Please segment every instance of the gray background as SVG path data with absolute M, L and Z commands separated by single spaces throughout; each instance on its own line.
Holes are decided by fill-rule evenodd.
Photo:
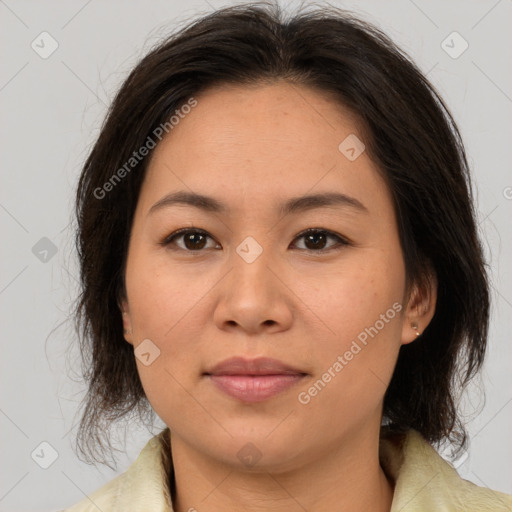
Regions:
M 0 84 L 2 184 L 0 198 L 0 217 L 3 239 L 1 259 L 0 293 L 2 338 L 0 416 L 2 478 L 0 482 L 0 511 L 57 510 L 73 504 L 127 468 L 153 433 L 134 428 L 126 438 L 127 453 L 120 458 L 117 472 L 81 463 L 72 450 L 77 408 L 84 393 L 70 312 L 77 290 L 71 209 L 78 172 L 99 130 L 106 108 L 121 81 L 150 46 L 188 19 L 229 4 L 214 0 L 188 1 L 30 1 L 0 0 L 0 34 L 2 49 Z M 445 98 L 461 130 L 474 174 L 479 220 L 492 273 L 493 310 L 488 357 L 482 376 L 464 397 L 471 442 L 469 451 L 456 464 L 462 476 L 476 483 L 512 494 L 512 403 L 512 350 L 510 340 L 512 329 L 512 233 L 509 225 L 512 211 L 511 136 L 512 114 L 512 74 L 510 64 L 512 0 L 452 1 L 401 0 L 384 2 L 366 0 L 331 2 L 351 9 L 385 30 L 414 59 Z M 455 59 L 465 42 L 449 35 L 456 30 L 470 47 Z M 47 55 L 53 44 L 59 44 L 53 54 Z

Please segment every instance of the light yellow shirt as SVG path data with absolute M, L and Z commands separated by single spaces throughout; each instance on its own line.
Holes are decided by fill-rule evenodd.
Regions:
M 403 435 L 382 435 L 380 442 L 380 459 L 381 465 L 388 476 L 395 484 L 391 512 L 489 512 L 512 511 L 512 496 L 478 486 L 461 478 L 453 467 L 441 457 L 417 431 L 411 430 Z M 123 473 L 75 505 L 61 512 L 173 512 L 169 486 L 169 472 L 172 468 L 169 447 L 164 438 L 170 434 L 168 428 L 149 440 L 134 463 Z

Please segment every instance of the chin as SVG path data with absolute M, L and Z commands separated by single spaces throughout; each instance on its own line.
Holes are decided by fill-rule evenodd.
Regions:
M 304 439 L 296 440 L 285 429 L 278 433 L 275 422 L 272 428 L 262 428 L 246 427 L 238 431 L 230 430 L 232 438 L 225 437 L 213 446 L 209 446 L 209 451 L 215 450 L 215 456 L 219 459 L 224 461 L 227 465 L 253 472 L 270 472 L 277 473 L 289 471 L 302 453 L 298 449 Z M 272 429 L 276 429 L 273 433 Z

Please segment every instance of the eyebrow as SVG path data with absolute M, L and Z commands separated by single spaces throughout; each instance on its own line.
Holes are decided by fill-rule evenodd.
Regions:
M 327 192 L 291 198 L 282 203 L 277 205 L 276 209 L 281 215 L 285 215 L 324 207 L 334 207 L 339 206 L 352 208 L 358 211 L 368 213 L 368 209 L 357 199 L 341 193 Z M 217 199 L 209 196 L 187 191 L 176 191 L 166 195 L 155 203 L 149 210 L 148 215 L 164 208 L 176 205 L 186 205 L 194 207 L 204 211 L 221 214 L 225 214 L 229 212 L 229 207 Z

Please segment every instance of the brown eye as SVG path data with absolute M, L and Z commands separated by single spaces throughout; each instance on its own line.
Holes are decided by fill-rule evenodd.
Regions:
M 296 239 L 304 239 L 305 250 L 313 252 L 327 252 L 332 249 L 337 248 L 340 246 L 348 245 L 348 241 L 338 235 L 326 230 L 312 228 L 297 236 Z M 326 245 L 329 239 L 335 240 L 335 243 L 326 248 Z
M 167 246 L 175 243 L 179 249 L 185 250 L 190 252 L 203 250 L 207 244 L 207 240 L 212 238 L 205 232 L 199 230 L 183 229 L 173 233 L 162 242 L 162 245 Z M 181 239 L 183 240 L 182 244 L 177 244 L 176 241 Z
M 193 250 L 202 249 L 205 245 L 206 238 L 205 235 L 198 233 L 192 233 L 194 232 L 183 235 L 184 244 L 188 249 Z
M 328 236 L 324 233 L 320 232 L 304 235 L 305 244 L 308 250 L 324 249 L 327 241 Z
M 294 240 L 303 239 L 305 247 L 300 249 L 304 251 L 322 253 L 344 246 L 349 245 L 348 241 L 339 235 L 323 229 L 311 228 L 297 236 Z M 161 242 L 161 245 L 166 246 L 176 245 L 177 249 L 189 252 L 200 252 L 206 248 L 219 248 L 218 244 L 213 246 L 207 247 L 208 239 L 213 240 L 213 238 L 205 231 L 195 229 L 185 228 L 172 233 Z M 330 239 L 335 242 L 328 245 Z

